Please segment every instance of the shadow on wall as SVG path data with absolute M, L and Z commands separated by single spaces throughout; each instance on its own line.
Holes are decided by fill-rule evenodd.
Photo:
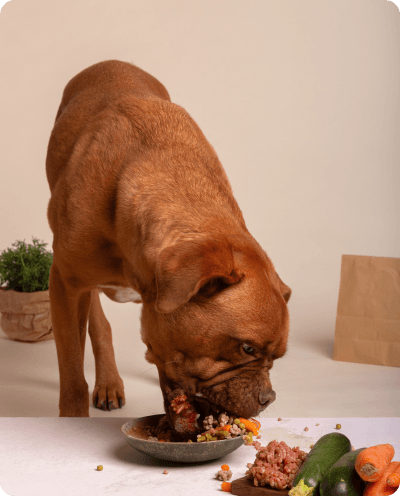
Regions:
M 304 348 L 316 352 L 319 356 L 327 358 L 333 361 L 334 337 L 334 329 L 331 336 L 313 334 L 308 336 L 306 331 L 296 333 L 292 338 L 289 338 L 289 346 L 294 346 Z

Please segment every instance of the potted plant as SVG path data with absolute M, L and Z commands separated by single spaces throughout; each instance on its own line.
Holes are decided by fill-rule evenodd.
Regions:
M 33 238 L 33 244 L 27 244 L 23 241 L 17 241 L 11 245 L 15 248 L 3 251 L 0 255 L 0 287 L 0 298 L 1 326 L 8 337 L 14 340 L 28 342 L 42 341 L 54 338 L 50 318 L 49 280 L 50 270 L 54 256 L 45 249 L 46 243 L 39 243 L 39 239 Z

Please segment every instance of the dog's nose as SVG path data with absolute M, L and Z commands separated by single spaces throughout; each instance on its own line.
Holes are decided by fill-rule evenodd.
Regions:
M 276 399 L 276 395 L 275 391 L 271 390 L 267 391 L 263 391 L 259 393 L 259 402 L 263 405 L 268 406 L 268 404 L 270 404 Z

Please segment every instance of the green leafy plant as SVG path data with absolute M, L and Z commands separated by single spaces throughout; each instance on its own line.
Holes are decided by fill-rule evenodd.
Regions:
M 6 284 L 5 289 L 21 292 L 26 292 L 45 291 L 49 289 L 49 282 L 50 270 L 53 259 L 53 254 L 45 249 L 46 243 L 39 243 L 39 239 L 33 238 L 33 244 L 26 244 L 25 241 L 17 241 L 11 245 L 14 249 L 9 248 L 0 254 L 0 285 Z

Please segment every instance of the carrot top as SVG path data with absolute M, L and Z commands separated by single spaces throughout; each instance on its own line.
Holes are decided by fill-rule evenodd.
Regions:
M 392 462 L 387 466 L 382 475 L 379 479 L 374 482 L 369 482 L 366 486 L 363 492 L 363 496 L 389 496 L 393 494 L 397 489 L 397 488 L 389 486 L 387 483 L 387 479 L 390 474 L 395 470 L 398 462 Z
M 393 446 L 390 444 L 381 444 L 367 448 L 359 453 L 356 459 L 355 468 L 359 476 L 365 481 L 374 482 L 381 478 L 392 459 L 395 452 Z
M 393 471 L 388 477 L 387 480 L 387 484 L 392 487 L 395 487 L 400 486 L 400 462 L 391 462 L 393 463 L 397 463 L 397 467 Z

